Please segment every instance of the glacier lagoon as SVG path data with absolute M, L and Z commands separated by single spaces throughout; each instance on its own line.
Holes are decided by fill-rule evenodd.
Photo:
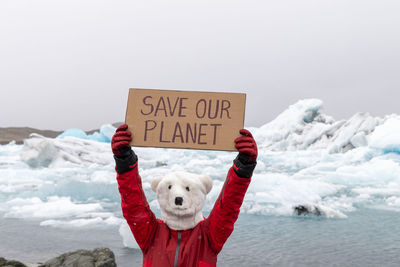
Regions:
M 397 266 L 400 261 L 400 129 L 400 116 L 393 114 L 381 118 L 372 116 L 367 113 L 359 113 L 347 120 L 337 121 L 322 112 L 322 101 L 315 99 L 306 99 L 296 103 L 283 112 L 274 120 L 258 128 L 248 127 L 253 133 L 259 146 L 258 164 L 233 233 L 219 256 L 219 266 L 317 266 L 326 265 L 349 266 Z M 104 125 L 100 132 L 87 138 L 78 131 L 67 131 L 59 138 L 51 139 L 33 135 L 20 146 L 13 143 L 0 146 L 0 212 L 1 238 L 0 253 L 4 257 L 20 259 L 28 262 L 43 261 L 58 254 L 77 249 L 102 246 L 109 247 L 115 252 L 119 266 L 135 266 L 141 263 L 141 254 L 128 228 L 121 215 L 120 200 L 115 179 L 114 164 L 108 141 L 113 130 L 112 126 Z M 151 179 L 170 171 L 181 170 L 210 175 L 213 180 L 214 186 L 207 199 L 203 214 L 208 214 L 219 192 L 236 152 L 226 152 L 147 148 L 133 148 L 139 157 L 139 166 L 145 192 L 152 209 L 159 215 L 158 205 L 150 188 Z M 311 211 L 318 210 L 321 216 L 309 215 L 296 216 L 295 207 L 301 205 Z M 73 135 L 78 132 L 80 138 Z

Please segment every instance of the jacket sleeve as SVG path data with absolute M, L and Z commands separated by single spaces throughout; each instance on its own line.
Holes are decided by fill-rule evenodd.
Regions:
M 130 166 L 128 171 L 121 173 L 117 173 L 118 186 L 121 197 L 121 203 L 123 215 L 127 222 L 140 248 L 144 251 L 148 248 L 156 230 L 157 226 L 157 221 L 154 214 L 151 210 L 149 206 L 142 188 L 141 178 L 138 172 L 137 160 L 136 163 Z
M 209 230 L 210 236 L 217 254 L 220 252 L 224 244 L 234 229 L 234 225 L 239 215 L 240 210 L 245 194 L 250 183 L 250 178 L 241 178 L 231 167 L 219 196 L 208 218 Z

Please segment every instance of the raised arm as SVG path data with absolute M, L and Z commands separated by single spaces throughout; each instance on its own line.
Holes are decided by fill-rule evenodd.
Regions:
M 234 229 L 234 224 L 237 220 L 244 197 L 250 182 L 253 171 L 256 165 L 257 153 L 257 146 L 252 134 L 243 128 L 240 132 L 241 136 L 234 140 L 236 144 L 235 146 L 239 152 L 233 163 L 233 166 L 229 169 L 228 174 L 218 199 L 217 199 L 208 219 L 210 235 L 216 252 L 219 253 L 228 238 Z
M 127 124 L 119 126 L 113 137 L 111 144 L 114 157 L 116 163 L 117 179 L 119 187 L 119 191 L 121 196 L 121 203 L 123 215 L 127 222 L 138 244 L 142 250 L 146 250 L 149 246 L 150 241 L 155 232 L 157 225 L 157 221 L 149 206 L 142 188 L 141 178 L 138 172 L 138 158 L 131 148 L 129 144 L 132 139 L 130 131 L 127 131 Z

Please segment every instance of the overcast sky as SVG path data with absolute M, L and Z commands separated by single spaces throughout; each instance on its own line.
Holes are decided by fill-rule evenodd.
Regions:
M 400 0 L 244 0 L 158 1 L 110 0 L 0 0 L 0 127 L 29 126 L 44 129 L 62 129 L 74 127 L 86 129 L 98 128 L 101 124 L 124 121 L 128 88 L 180 89 L 247 93 L 246 125 L 259 126 L 273 119 L 288 106 L 303 98 L 321 98 L 324 102 L 324 112 L 338 119 L 347 118 L 357 112 L 367 111 L 376 116 L 400 112 Z

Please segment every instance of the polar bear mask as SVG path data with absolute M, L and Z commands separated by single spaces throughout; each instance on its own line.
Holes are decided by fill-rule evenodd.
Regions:
M 158 177 L 152 181 L 151 188 L 156 194 L 160 206 L 162 219 L 168 226 L 170 228 L 174 230 L 185 230 L 194 228 L 199 222 L 203 220 L 202 209 L 205 202 L 206 196 L 210 191 L 212 187 L 212 181 L 209 176 L 201 175 L 185 172 L 172 172 L 162 177 Z

